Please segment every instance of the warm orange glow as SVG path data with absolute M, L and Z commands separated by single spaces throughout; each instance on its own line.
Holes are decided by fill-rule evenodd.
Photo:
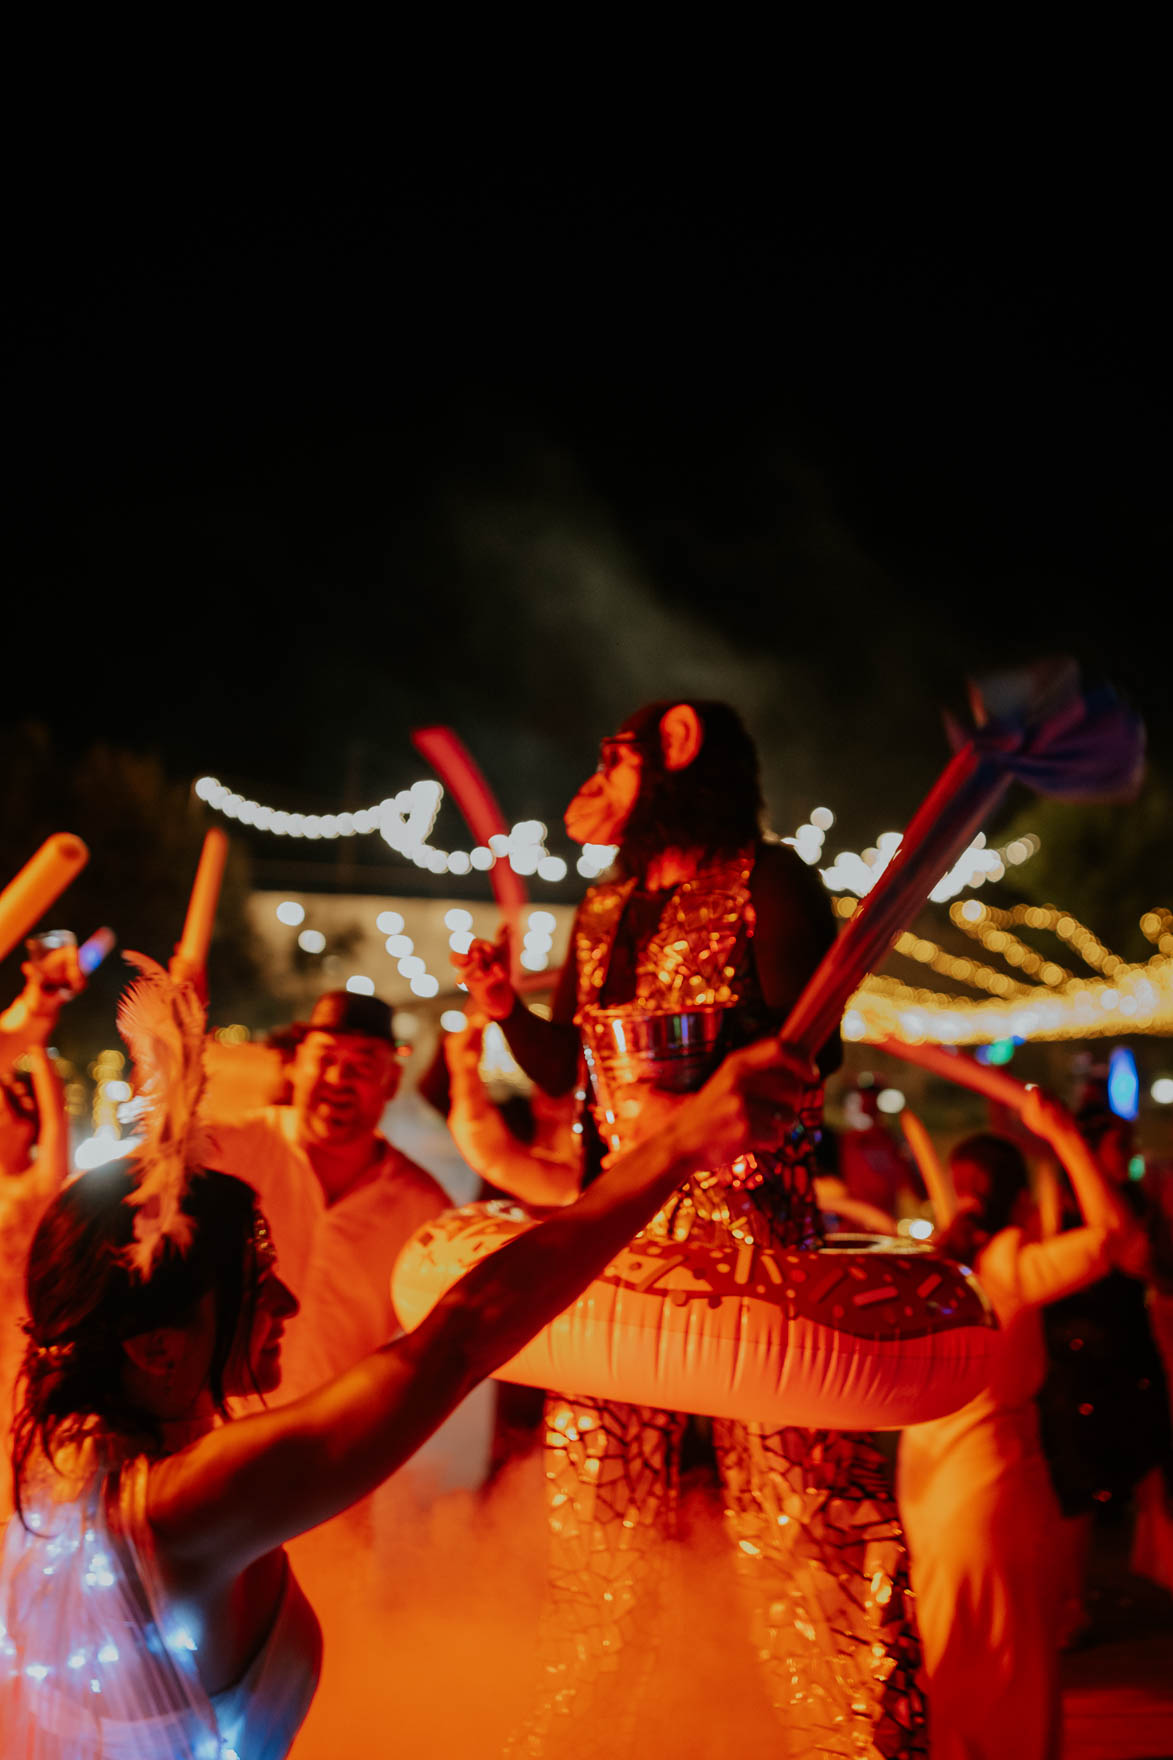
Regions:
M 48 838 L 0 894 L 0 959 L 4 958 L 33 926 L 88 862 L 90 853 L 80 838 L 67 833 L 57 833 Z
M 175 954 L 188 974 L 194 975 L 205 970 L 228 850 L 227 835 L 218 828 L 212 828 L 206 834 L 181 937 Z

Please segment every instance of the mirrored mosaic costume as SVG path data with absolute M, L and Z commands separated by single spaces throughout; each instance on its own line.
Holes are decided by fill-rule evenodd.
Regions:
M 865 1436 L 717 1420 L 712 1431 L 732 1549 L 767 1690 L 795 1754 L 900 1758 L 927 1753 L 925 1710 L 903 1539 L 883 1455 Z M 664 1543 L 674 1532 L 685 1415 L 567 1394 L 548 1398 L 546 1480 L 551 1549 L 550 1601 L 542 1632 L 543 1688 L 539 1705 L 508 1751 L 512 1757 L 625 1752 L 656 1653 L 645 1639 L 671 1556 Z M 693 1088 L 725 1053 L 770 1028 L 753 960 L 754 905 L 749 891 L 756 849 L 713 863 L 669 894 L 653 930 L 634 947 L 634 997 L 608 1001 L 608 970 L 635 882 L 598 885 L 585 898 L 573 929 L 578 1024 L 592 1081 L 592 1111 L 600 1137 L 613 1150 L 638 1139 L 649 1090 Z M 738 1246 L 815 1247 L 823 1235 L 814 1195 L 814 1152 L 823 1096 L 814 1091 L 782 1153 L 752 1155 L 692 1176 L 649 1224 L 645 1234 L 737 1251 Z

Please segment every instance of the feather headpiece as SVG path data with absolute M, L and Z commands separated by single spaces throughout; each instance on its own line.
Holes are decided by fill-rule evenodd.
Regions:
M 124 957 L 141 972 L 122 997 L 117 1012 L 117 1026 L 132 1055 L 135 1092 L 141 1104 L 141 1143 L 135 1158 L 141 1171 L 138 1184 L 126 1200 L 136 1207 L 134 1239 L 127 1256 L 133 1269 L 146 1279 L 167 1239 L 183 1251 L 190 1243 L 193 1225 L 181 1208 L 190 1170 L 200 1166 L 211 1149 L 210 1135 L 197 1114 L 204 1083 L 203 1052 L 205 1012 L 192 983 L 176 981 L 164 968 L 143 954 L 126 951 Z

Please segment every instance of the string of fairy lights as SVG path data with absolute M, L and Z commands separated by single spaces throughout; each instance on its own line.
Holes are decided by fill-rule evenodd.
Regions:
M 1002 880 L 1008 868 L 1027 862 L 1041 844 L 1032 833 L 991 849 L 980 833 L 929 895 L 932 902 L 947 903 L 952 924 L 1011 970 L 949 951 L 929 936 L 904 931 L 892 941 L 895 954 L 982 995 L 979 1000 L 952 995 L 887 974 L 872 974 L 850 1000 L 841 1025 L 846 1041 L 873 1042 L 888 1038 L 962 1046 L 1014 1041 L 1120 1037 L 1138 1033 L 1173 1034 L 1173 911 L 1158 905 L 1141 916 L 1140 929 L 1156 950 L 1147 961 L 1128 964 L 1071 914 L 1049 904 L 998 907 L 972 896 L 959 901 L 956 894 Z M 388 846 L 424 870 L 461 877 L 505 861 L 521 876 L 555 884 L 566 878 L 568 863 L 546 847 L 547 828 L 540 820 L 521 821 L 473 849 L 445 851 L 430 841 L 445 796 L 441 783 L 421 779 L 395 796 L 356 811 L 322 815 L 271 808 L 234 792 L 213 776 L 201 776 L 192 786 L 197 799 L 222 816 L 274 836 L 315 841 L 380 834 Z M 842 851 L 822 866 L 826 835 L 836 821 L 830 808 L 817 807 L 786 841 L 820 875 L 839 918 L 850 918 L 892 860 L 901 842 L 900 832 L 884 832 L 862 852 Z M 95 1167 L 126 1152 L 133 1139 L 119 1140 L 131 1099 L 121 1052 L 105 1050 L 90 1070 L 94 1083 L 94 1133 L 74 1151 L 77 1168 Z M 375 920 L 387 954 L 416 997 L 436 998 L 442 986 L 416 948 L 401 912 L 386 909 Z M 549 911 L 529 910 L 520 960 L 524 970 L 538 975 L 549 967 L 557 921 Z M 308 955 L 324 954 L 328 940 L 321 930 L 305 925 L 306 909 L 298 900 L 284 900 L 275 908 L 279 922 L 298 931 L 297 944 Z M 1089 979 L 1037 951 L 1013 931 L 1049 932 L 1094 975 Z M 592 881 L 609 868 L 617 852 L 613 846 L 586 844 L 576 861 L 579 876 Z M 449 948 L 465 952 L 472 939 L 472 913 L 455 906 L 445 916 Z M 1152 1099 L 1173 1106 L 1173 1076 L 1163 1075 L 1152 1083 Z M 378 987 L 369 975 L 352 973 L 345 987 L 372 995 Z M 443 1029 L 454 1032 L 466 1023 L 462 1011 L 449 1008 L 440 1016 Z M 246 1027 L 233 1025 L 216 1034 L 227 1045 L 248 1039 Z M 79 1114 L 84 1098 L 76 1081 L 66 1090 L 70 1114 Z
M 929 939 L 906 934 L 897 937 L 893 950 L 969 987 L 986 991 L 987 999 L 975 1000 L 912 984 L 890 974 L 872 974 L 852 998 L 844 1015 L 843 1034 L 848 1040 L 871 1041 L 893 1037 L 916 1043 L 989 1044 L 1004 1040 L 1096 1038 L 1173 1032 L 1173 913 L 1161 906 L 1143 914 L 1139 927 L 1157 951 L 1146 961 L 1127 963 L 1072 914 L 1051 905 L 1018 905 L 1004 909 L 970 898 L 950 908 L 953 923 L 1014 970 L 1010 974 L 983 961 L 950 955 Z M 1017 926 L 1051 933 L 1078 956 L 1093 977 L 1078 975 L 1031 948 L 1011 931 Z M 851 916 L 859 900 L 837 900 L 839 915 Z M 1039 979 L 1026 984 L 1020 973 Z
M 949 904 L 950 922 L 976 944 L 974 957 L 951 952 L 930 936 L 905 931 L 892 944 L 897 956 L 979 995 L 957 996 L 888 974 L 872 975 L 853 999 L 843 1020 L 846 1038 L 868 1040 L 890 1036 L 955 1044 L 980 1044 L 1002 1039 L 1095 1037 L 1173 1030 L 1173 912 L 1158 906 L 1143 916 L 1141 929 L 1157 950 L 1149 961 L 1129 966 L 1070 913 L 1050 905 L 994 906 L 972 895 L 1028 860 L 1040 849 L 1039 837 L 1027 832 L 993 848 L 980 833 L 929 895 L 932 903 Z M 390 847 L 426 871 L 464 876 L 504 861 L 525 877 L 555 885 L 567 877 L 568 862 L 548 849 L 546 824 L 529 819 L 471 849 L 444 850 L 430 841 L 445 797 L 441 783 L 422 779 L 393 796 L 353 812 L 323 815 L 277 810 L 238 794 L 210 775 L 194 783 L 194 792 L 212 811 L 277 837 L 317 840 L 379 834 Z M 806 864 L 817 867 L 839 917 L 848 918 L 879 879 L 900 846 L 901 832 L 883 831 L 871 847 L 825 856 L 826 836 L 836 822 L 832 810 L 820 805 L 787 839 Z M 440 980 L 426 971 L 398 912 L 383 912 L 378 925 L 387 929 L 386 948 L 416 996 L 437 995 Z M 549 969 L 554 927 L 548 913 L 530 912 L 522 965 L 534 974 Z M 576 860 L 577 872 L 589 882 L 608 870 L 617 852 L 608 845 L 586 845 Z M 1021 929 L 1052 934 L 1060 957 L 1040 952 L 1015 932 Z M 460 950 L 471 934 L 458 912 L 449 924 L 450 945 Z M 326 944 L 321 932 L 310 927 L 297 937 L 304 952 L 322 952 Z M 353 988 L 375 989 L 374 980 L 357 974 L 348 981 Z M 302 907 L 290 900 L 277 908 L 289 922 Z M 1075 958 L 1092 976 L 1076 975 L 1069 961 Z
M 519 875 L 556 884 L 567 877 L 567 861 L 546 848 L 547 825 L 539 820 L 521 821 L 472 849 L 447 851 L 432 844 L 431 837 L 444 800 L 444 788 L 435 780 L 419 780 L 397 794 L 353 812 L 326 815 L 278 810 L 236 793 L 214 777 L 206 774 L 193 783 L 194 794 L 209 808 L 238 823 L 280 837 L 321 841 L 378 833 L 393 850 L 424 870 L 463 877 L 474 871 L 487 872 L 503 860 Z M 934 889 L 930 897 L 940 903 L 963 891 L 1003 878 L 1008 867 L 1027 861 L 1041 846 L 1033 833 L 1014 839 L 1001 849 L 989 848 L 981 832 Z M 899 848 L 902 833 L 888 830 L 862 851 L 841 851 L 819 872 L 828 891 L 863 896 L 874 886 Z M 821 805 L 785 840 L 807 865 L 820 866 L 827 833 L 836 821 L 832 810 Z M 617 853 L 616 846 L 587 844 L 575 861 L 582 878 L 593 880 L 609 868 Z
M 892 943 L 895 954 L 985 995 L 976 1000 L 912 984 L 887 973 L 870 975 L 848 1003 L 841 1026 L 845 1041 L 866 1043 L 889 1039 L 956 1046 L 1173 1034 L 1173 911 L 1158 905 L 1140 917 L 1140 930 L 1156 951 L 1144 962 L 1126 963 L 1071 913 L 1050 905 L 995 906 L 972 897 L 949 907 L 951 922 L 1011 969 L 1009 973 L 980 959 L 952 954 L 930 937 L 903 931 Z M 76 1147 L 77 1168 L 96 1167 L 127 1152 L 134 1139 L 121 1139 L 121 1124 L 129 1122 L 130 1087 L 123 1078 L 124 1058 L 118 1051 L 104 1051 L 92 1067 L 94 1134 Z M 414 996 L 437 997 L 442 986 L 416 951 L 401 912 L 381 910 L 375 923 Z M 540 973 L 549 967 L 557 921 L 549 911 L 531 910 L 527 916 L 521 962 L 526 971 Z M 1034 950 L 1012 932 L 1017 927 L 1052 933 L 1094 976 L 1082 977 Z M 444 915 L 450 948 L 464 953 L 472 940 L 473 915 L 455 906 Z M 1162 1074 L 1151 1083 L 1150 1095 L 1159 1106 L 1173 1105 L 1173 1076 Z M 292 929 L 304 923 L 305 909 L 295 900 L 277 906 L 278 919 Z M 511 1062 L 498 1030 L 492 1044 L 486 1035 L 487 1076 L 495 1058 L 503 1070 Z M 297 936 L 303 951 L 322 953 L 327 938 L 311 927 Z M 225 1044 L 238 1044 L 250 1036 L 244 1026 L 229 1026 L 215 1036 Z M 461 1030 L 467 1017 L 450 1007 L 439 1018 L 444 1031 Z M 354 973 L 345 986 L 355 992 L 374 993 L 377 987 L 372 978 Z M 858 896 L 836 897 L 835 914 L 848 919 L 859 906 Z M 79 1115 L 84 1099 L 76 1082 L 66 1089 L 71 1115 Z M 893 1109 L 902 1104 L 902 1095 L 891 1089 Z

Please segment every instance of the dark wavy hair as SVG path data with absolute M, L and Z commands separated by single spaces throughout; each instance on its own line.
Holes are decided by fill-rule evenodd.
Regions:
M 759 838 L 763 807 L 757 751 L 738 713 L 728 704 L 715 700 L 674 698 L 648 703 L 625 722 L 621 731 L 634 733 L 643 764 L 640 791 L 624 831 L 617 866 L 623 875 L 640 877 L 653 858 L 669 847 L 700 851 L 706 858 L 732 854 Z M 659 727 L 664 713 L 678 703 L 686 703 L 696 712 L 704 734 L 701 749 L 692 764 L 673 772 L 664 766 Z
M 184 1253 L 168 1242 L 146 1280 L 130 1269 L 127 1252 L 133 1236 L 134 1210 L 125 1200 L 137 1183 L 133 1162 L 92 1170 L 63 1189 L 49 1206 L 35 1231 L 27 1262 L 26 1293 L 29 1338 L 17 1383 L 16 1413 L 12 1428 L 13 1501 L 24 1519 L 20 1494 L 34 1454 L 53 1462 L 57 1451 L 80 1438 L 96 1420 L 101 1429 L 157 1447 L 162 1443 L 155 1418 L 129 1404 L 123 1389 L 124 1340 L 157 1327 L 186 1324 L 202 1296 L 215 1292 L 216 1328 L 209 1383 L 217 1411 L 228 1416 L 223 1377 L 241 1324 L 251 1327 L 259 1281 L 251 1245 L 258 1211 L 253 1189 L 230 1175 L 200 1169 L 191 1175 L 182 1208 L 194 1224 L 193 1240 Z
M 1021 1151 L 1010 1139 L 988 1132 L 973 1135 L 955 1146 L 950 1155 L 951 1166 L 965 1161 L 977 1167 L 984 1177 L 984 1192 L 972 1194 L 980 1200 L 975 1208 L 962 1210 L 934 1241 L 935 1249 L 960 1262 L 970 1264 L 991 1238 L 1010 1224 L 1019 1198 L 1030 1191 L 1029 1173 Z

